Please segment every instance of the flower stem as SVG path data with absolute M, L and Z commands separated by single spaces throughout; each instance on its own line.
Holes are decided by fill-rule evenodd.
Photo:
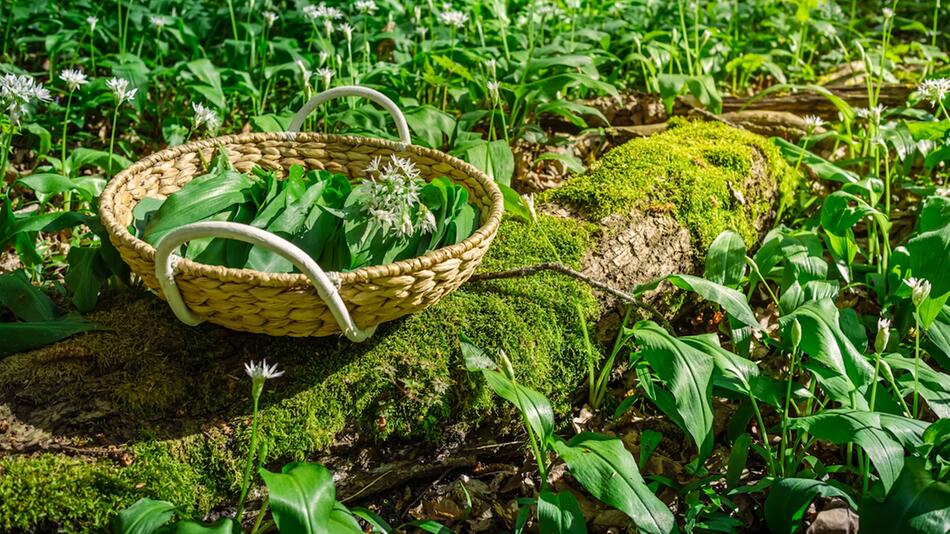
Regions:
M 235 517 L 239 521 L 241 520 L 249 487 L 251 472 L 257 450 L 258 418 L 258 412 L 260 391 L 255 384 L 252 396 L 253 402 L 251 439 L 248 451 L 248 456 L 242 481 L 241 488 L 241 492 Z
M 70 178 L 66 174 L 67 134 L 68 130 L 69 115 L 71 108 L 71 102 L 74 91 L 69 91 L 63 124 L 61 142 L 61 172 L 64 177 Z M 63 207 L 64 211 L 70 211 L 71 203 L 71 190 L 64 191 L 63 200 Z
M 110 136 L 109 157 L 107 172 L 111 178 L 112 175 L 112 167 L 114 151 L 114 145 L 116 132 L 116 128 L 119 108 L 119 104 L 117 104 L 114 110 L 111 132 Z
M 915 322 L 915 355 L 914 378 L 914 392 L 911 417 L 916 418 L 918 417 L 918 402 L 919 395 L 918 391 L 919 377 L 920 351 L 920 327 L 921 329 L 919 314 L 919 310 L 914 314 Z

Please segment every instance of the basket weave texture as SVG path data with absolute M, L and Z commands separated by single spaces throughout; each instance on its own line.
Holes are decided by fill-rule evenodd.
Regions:
M 411 159 L 427 181 L 442 175 L 465 187 L 480 211 L 481 225 L 467 240 L 411 259 L 334 274 L 340 283 L 339 292 L 356 325 L 365 329 L 429 307 L 465 282 L 479 265 L 497 231 L 503 211 L 502 193 L 489 177 L 470 164 L 438 151 L 411 145 L 402 150 L 397 143 L 381 139 L 312 133 L 251 133 L 202 140 L 156 152 L 115 175 L 100 196 L 100 217 L 121 257 L 148 287 L 161 294 L 155 274 L 155 248 L 129 233 L 134 205 L 147 196 L 164 198 L 204 172 L 201 160 L 210 161 L 215 148 L 223 147 L 237 170 L 247 172 L 256 165 L 281 172 L 294 164 L 341 173 L 353 179 L 364 177 L 363 170 L 373 157 L 395 155 Z M 178 264 L 175 279 L 185 303 L 195 313 L 216 324 L 235 330 L 282 336 L 326 336 L 341 333 L 338 324 L 305 275 L 294 273 L 272 273 L 207 265 L 183 259 Z

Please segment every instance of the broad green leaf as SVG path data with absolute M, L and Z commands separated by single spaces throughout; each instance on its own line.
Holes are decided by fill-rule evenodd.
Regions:
M 495 181 L 501 184 L 510 186 L 515 167 L 513 154 L 508 144 L 503 139 L 494 141 L 484 141 L 469 148 L 466 153 L 466 160 L 487 174 Z
M 917 231 L 921 233 L 927 232 L 938 229 L 945 226 L 950 225 L 950 197 L 938 196 L 926 197 L 920 207 L 920 215 L 917 216 Z
M 873 376 L 873 368 L 863 354 L 856 348 L 840 327 L 838 310 L 830 299 L 825 298 L 803 304 L 791 313 L 780 318 L 780 324 L 785 332 L 791 328 L 792 321 L 797 321 L 800 325 L 803 334 L 800 346 L 801 350 L 830 369 L 849 380 L 853 389 L 870 382 Z
M 416 520 L 400 526 L 400 530 L 404 530 L 406 526 L 415 528 L 431 534 L 454 534 L 452 530 L 437 522 L 432 520 Z
M 693 439 L 702 454 L 711 443 L 713 418 L 711 393 L 712 387 L 713 358 L 678 339 L 651 321 L 640 321 L 634 327 L 634 336 L 641 349 L 641 354 L 650 365 L 672 395 L 677 413 L 681 416 L 684 429 Z
M 112 530 L 117 534 L 151 534 L 155 532 L 163 525 L 168 522 L 175 513 L 176 507 L 170 502 L 144 498 L 139 500 L 130 507 L 118 513 L 112 522 Z
M 226 517 L 210 524 L 206 524 L 191 520 L 180 521 L 159 530 L 160 534 L 243 534 L 243 530 L 240 523 L 232 518 Z
M 693 291 L 703 298 L 718 303 L 730 315 L 746 326 L 757 329 L 762 329 L 744 296 L 736 290 L 699 277 L 683 274 L 675 274 L 666 277 L 672 284 L 682 289 Z
M 716 333 L 703 335 L 679 337 L 680 341 L 700 351 L 713 357 L 714 364 L 713 381 L 716 386 L 747 395 L 751 395 L 758 400 L 777 408 L 781 406 L 786 390 L 786 383 L 774 379 L 761 371 L 756 363 L 732 353 L 720 346 Z
M 752 442 L 751 435 L 744 433 L 734 440 L 730 453 L 727 465 L 726 480 L 726 486 L 728 490 L 738 486 L 742 473 L 745 469 L 747 464 L 748 455 Z
M 505 375 L 500 372 L 483 368 L 482 372 L 490 388 L 497 394 L 514 405 L 526 418 L 532 430 L 540 439 L 543 447 L 552 440 L 554 416 L 552 408 L 547 398 L 539 392 L 511 381 Z
M 96 304 L 103 281 L 109 276 L 103 277 L 99 265 L 99 248 L 72 246 L 69 251 L 67 257 L 68 269 L 64 278 L 70 293 L 73 304 L 80 313 L 86 313 L 92 310 Z
M 294 462 L 285 465 L 279 474 L 261 468 L 259 472 L 268 490 L 274 520 L 280 531 L 304 534 L 330 534 L 329 525 L 335 502 L 335 489 L 330 471 L 318 464 L 301 462 Z
M 668 113 L 672 111 L 673 105 L 677 97 L 688 92 L 700 102 L 708 111 L 717 114 L 722 112 L 722 97 L 712 76 L 705 75 L 699 76 L 694 76 L 682 74 L 674 74 L 662 73 L 657 76 L 660 94 Z
M 908 241 L 906 247 L 910 255 L 910 265 L 914 277 L 927 280 L 932 284 L 931 296 L 939 297 L 950 292 L 950 269 L 945 268 L 950 264 L 950 225 L 946 225 L 937 229 L 922 233 Z
M 912 395 L 914 390 L 914 378 L 916 373 L 918 379 L 918 387 L 919 393 L 927 402 L 930 407 L 939 418 L 950 418 L 950 375 L 933 370 L 925 361 L 915 362 L 914 358 L 905 358 L 897 354 L 888 354 L 882 359 L 893 369 L 899 369 L 905 372 L 896 379 L 898 383 L 902 388 L 901 395 Z
M 196 178 L 168 197 L 158 210 L 152 216 L 145 230 L 143 239 L 154 246 L 169 232 L 184 225 L 204 220 L 247 201 L 248 191 L 253 183 L 250 177 L 235 171 L 225 171 L 206 175 Z
M 704 278 L 714 283 L 728 287 L 737 287 L 745 275 L 746 263 L 746 248 L 741 236 L 734 231 L 726 230 L 715 239 L 710 246 L 706 257 Z
M 855 195 L 839 190 L 826 197 L 822 204 L 820 217 L 822 225 L 826 231 L 835 235 L 842 236 L 858 222 L 871 215 L 880 215 L 880 213 L 860 198 Z
M 496 365 L 492 359 L 481 349 L 474 344 L 464 333 L 460 333 L 459 338 L 462 355 L 465 366 L 468 371 L 478 371 L 495 369 Z
M 858 507 L 851 497 L 839 488 L 818 480 L 799 478 L 784 478 L 776 481 L 771 485 L 765 505 L 765 516 L 770 530 L 775 534 L 791 534 L 797 531 L 801 525 L 801 521 L 807 508 L 815 497 L 837 497 L 845 500 L 853 508 Z
M 356 507 L 349 509 L 353 515 L 362 519 L 368 523 L 375 533 L 390 534 L 394 532 L 394 530 L 392 526 L 382 518 L 367 508 L 361 507 Z
M 663 502 L 658 499 L 648 487 L 640 474 L 633 456 L 624 447 L 621 440 L 587 432 L 574 436 L 569 442 L 555 441 L 554 448 L 567 464 L 572 476 L 597 499 L 622 511 L 632 518 L 639 531 L 650 534 L 662 534 L 674 532 L 676 528 L 673 515 Z
M 0 346 L 0 354 L 8 354 L 21 352 L 51 344 L 79 333 L 107 329 L 97 324 L 89 322 L 77 315 L 67 315 L 59 319 L 48 321 L 0 323 L 0 338 L 3 342 Z
M 862 532 L 877 533 L 891 533 L 926 534 L 950 532 L 950 484 L 935 479 L 927 469 L 923 460 L 916 457 L 909 457 L 906 461 L 899 477 L 888 493 L 882 503 L 869 498 L 861 502 L 860 512 Z
M 56 317 L 56 307 L 52 300 L 38 288 L 30 283 L 24 271 L 19 270 L 0 275 L 0 307 L 7 308 L 19 319 L 25 321 L 53 321 Z
M 512 188 L 503 184 L 498 184 L 502 192 L 504 200 L 504 208 L 506 212 L 514 215 L 524 220 L 529 222 L 533 221 L 533 214 L 525 202 L 524 198 Z
M 885 489 L 889 489 L 897 478 L 903 466 L 904 448 L 894 437 L 896 430 L 891 430 L 890 425 L 900 426 L 900 418 L 889 418 L 887 427 L 882 425 L 880 414 L 848 409 L 831 409 L 814 415 L 790 420 L 790 427 L 806 431 L 818 438 L 840 445 L 848 443 L 854 443 L 860 446 L 866 453 L 879 474 Z
M 774 144 L 778 146 L 786 160 L 795 162 L 800 160 L 820 178 L 841 183 L 855 183 L 859 181 L 859 177 L 853 172 L 842 168 L 828 161 L 823 158 L 785 140 L 774 136 L 772 140 Z
M 335 502 L 334 507 L 330 515 L 328 523 L 328 533 L 333 534 L 363 534 L 363 530 L 354 516 L 342 503 Z
M 548 534 L 587 534 L 585 521 L 579 505 L 574 496 L 568 491 L 555 493 L 545 489 L 541 491 L 538 500 L 538 515 L 540 531 Z

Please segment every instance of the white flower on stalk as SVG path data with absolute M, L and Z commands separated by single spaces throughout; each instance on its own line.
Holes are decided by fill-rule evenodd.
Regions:
M 328 36 L 332 34 L 334 29 L 333 24 L 330 19 L 324 19 L 323 22 L 324 29 Z
M 905 281 L 912 291 L 912 301 L 916 307 L 919 307 L 922 302 L 929 296 L 931 289 L 931 284 L 928 280 L 914 278 L 912 277 Z
M 363 211 L 375 218 L 386 234 L 393 230 L 400 237 L 407 237 L 418 231 L 424 231 L 428 228 L 434 228 L 435 223 L 433 214 L 421 206 L 419 194 L 424 184 L 419 171 L 409 159 L 392 155 L 386 160 L 376 156 L 363 171 L 369 178 L 362 181 L 358 187 L 365 188 L 367 201 L 362 206 Z M 417 216 L 413 218 L 413 213 L 418 211 Z
M 818 116 L 814 115 L 806 115 L 803 120 L 804 120 L 805 127 L 808 132 L 811 132 L 824 125 L 824 121 Z
M 421 6 L 417 5 L 414 8 L 414 19 L 417 25 L 421 23 L 422 10 Z
M 169 19 L 159 15 L 160 16 L 150 16 L 149 21 L 156 29 L 160 30 L 164 28 L 170 22 Z
M 262 15 L 268 27 L 271 27 L 278 20 L 279 16 L 275 13 L 271 11 L 265 11 Z
M 353 27 L 346 23 L 344 23 L 339 26 L 339 30 L 343 33 L 347 41 L 352 41 Z
M 370 15 L 375 14 L 378 8 L 374 0 L 356 0 L 354 6 L 358 12 L 370 14 Z
M 319 53 L 320 65 L 326 64 L 330 56 L 328 52 L 321 50 Z
M 424 38 L 428 31 L 428 28 L 423 26 L 419 26 L 415 30 L 417 34 Z
M 927 80 L 918 85 L 917 89 L 923 98 L 930 101 L 932 107 L 935 107 L 943 101 L 947 94 L 950 94 L 950 79 L 946 78 L 935 79 Z
M 88 25 L 90 29 L 90 32 L 94 32 L 97 24 L 98 22 L 98 18 L 94 16 L 90 16 L 86 18 L 87 25 Z
M 463 28 L 468 21 L 469 20 L 468 15 L 460 11 L 454 10 L 447 10 L 439 13 L 438 17 L 440 22 L 445 25 L 459 29 Z
M 41 84 L 36 82 L 32 76 L 7 74 L 0 78 L 0 104 L 6 107 L 11 122 L 19 126 L 19 119 L 29 111 L 28 106 L 35 101 L 49 102 L 52 98 L 48 90 Z
M 436 220 L 434 214 L 424 205 L 420 203 L 420 230 L 424 233 L 428 234 L 433 232 L 436 228 Z
M 311 21 L 317 19 L 319 15 L 317 7 L 313 5 L 307 5 L 302 8 L 302 12 L 305 18 Z
M 125 102 L 130 101 L 134 98 L 137 92 L 137 88 L 133 88 L 129 89 L 129 81 L 122 78 L 114 77 L 107 82 L 107 85 L 114 95 L 116 100 L 116 105 L 118 106 Z
M 75 69 L 63 69 L 59 75 L 60 79 L 66 82 L 69 91 L 74 91 L 84 84 L 88 83 L 88 80 L 86 76 L 81 70 Z
M 879 104 L 871 108 L 858 108 L 856 111 L 856 115 L 860 118 L 866 119 L 876 124 L 879 124 L 882 115 L 886 108 L 883 105 Z
M 194 113 L 194 127 L 195 129 L 199 128 L 202 124 L 206 125 L 207 130 L 212 131 L 216 129 L 221 124 L 215 112 L 209 108 L 198 102 L 193 102 L 192 106 Z
M 496 71 L 497 67 L 497 63 L 495 59 L 491 58 L 491 59 L 487 60 L 486 64 L 488 71 L 492 78 L 494 78 L 497 76 Z
M 332 79 L 335 74 L 335 71 L 329 68 L 321 67 L 316 70 L 315 73 L 322 78 L 323 82 L 325 86 L 329 87 Z
M 892 8 L 883 8 L 882 13 L 883 16 L 885 20 L 888 20 L 894 17 L 895 14 Z
M 245 363 L 244 367 L 247 374 L 254 381 L 261 381 L 269 379 L 277 378 L 283 375 L 284 371 L 278 371 L 277 364 L 270 366 L 267 363 L 265 358 L 263 361 L 259 363 L 252 361 Z
M 882 353 L 885 349 L 889 341 L 891 323 L 890 320 L 880 316 L 877 323 L 877 333 L 875 339 L 874 346 L 876 353 Z
M 499 93 L 500 83 L 496 80 L 492 80 L 487 83 L 487 88 L 490 95 L 493 99 L 500 99 L 500 91 Z

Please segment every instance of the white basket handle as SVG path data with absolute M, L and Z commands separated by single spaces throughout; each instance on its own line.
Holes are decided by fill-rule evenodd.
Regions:
M 362 342 L 374 334 L 376 327 L 361 329 L 354 323 L 339 294 L 336 284 L 308 254 L 290 242 L 274 234 L 249 225 L 232 222 L 198 222 L 185 225 L 166 234 L 158 244 L 155 259 L 155 273 L 168 304 L 179 320 L 191 326 L 199 324 L 205 320 L 191 311 L 183 301 L 174 277 L 177 264 L 180 259 L 174 252 L 183 244 L 192 240 L 205 237 L 229 238 L 264 247 L 279 254 L 288 260 L 303 273 L 308 276 L 318 295 L 326 304 L 345 336 L 353 342 Z
M 301 108 L 292 118 L 287 131 L 292 134 L 299 132 L 302 125 L 307 116 L 318 106 L 324 102 L 334 98 L 354 96 L 366 98 L 375 102 L 387 110 L 394 119 L 401 144 L 401 151 L 411 144 L 411 138 L 407 122 L 404 115 L 394 102 L 383 94 L 373 89 L 360 86 L 340 86 L 318 93 L 305 103 Z

